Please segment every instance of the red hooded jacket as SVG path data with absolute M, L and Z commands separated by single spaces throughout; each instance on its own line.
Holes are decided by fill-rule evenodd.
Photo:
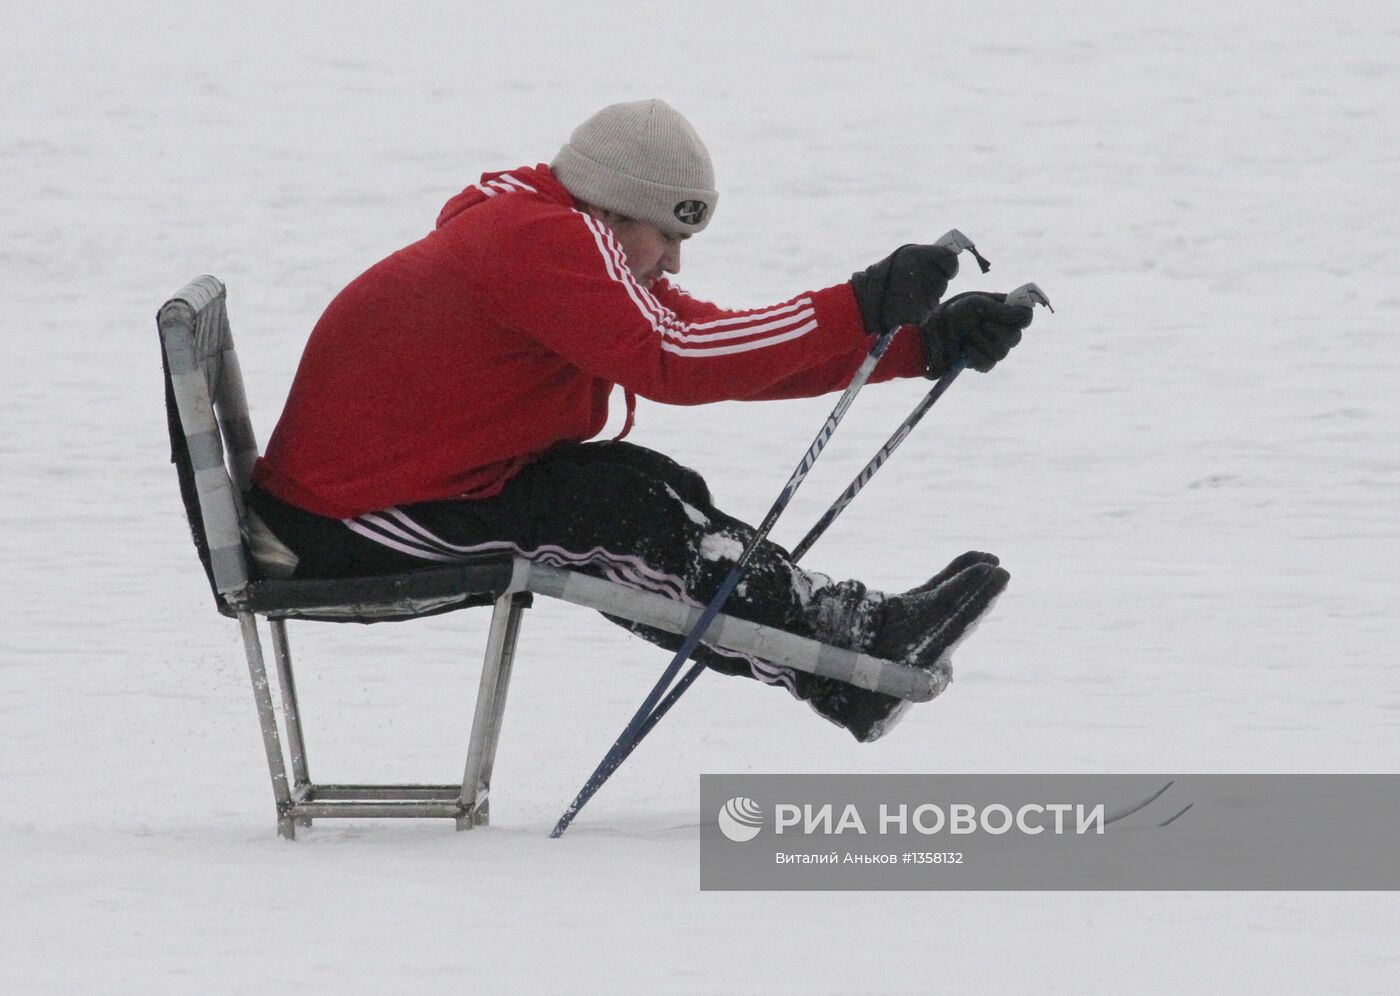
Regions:
M 619 384 L 630 394 L 672 404 L 814 396 L 844 387 L 870 347 L 849 283 L 799 295 L 774 307 L 732 312 L 692 298 L 663 279 L 647 290 L 632 277 L 619 243 L 608 227 L 583 213 L 548 168 L 542 165 L 484 176 L 446 204 L 432 233 L 368 269 L 333 300 L 311 333 L 278 425 L 253 473 L 256 484 L 286 502 L 322 516 L 346 518 L 400 504 L 496 494 L 521 467 L 561 441 L 586 440 L 603 430 L 610 391 Z M 907 328 L 898 335 L 871 380 L 923 374 L 920 338 Z

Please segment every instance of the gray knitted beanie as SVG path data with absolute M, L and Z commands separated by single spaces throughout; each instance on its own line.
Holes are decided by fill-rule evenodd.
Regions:
M 687 119 L 660 99 L 608 105 L 575 129 L 550 166 L 570 194 L 587 203 L 653 224 L 672 235 L 696 233 L 706 228 L 717 201 L 712 163 L 704 144 Z

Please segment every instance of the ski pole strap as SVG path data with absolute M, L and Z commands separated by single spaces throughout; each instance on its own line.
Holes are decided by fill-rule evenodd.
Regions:
M 974 243 L 963 233 L 955 228 L 947 232 L 934 243 L 950 250 L 955 254 L 966 249 L 974 258 L 983 274 L 989 272 L 991 264 L 977 249 Z

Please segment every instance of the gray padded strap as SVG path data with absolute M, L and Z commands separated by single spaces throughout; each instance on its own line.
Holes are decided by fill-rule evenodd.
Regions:
M 158 319 L 177 409 L 190 458 L 216 590 L 224 594 L 247 586 L 249 577 L 241 527 L 241 494 L 249 482 L 256 447 L 224 305 L 224 287 L 216 278 L 204 276 L 189 284 L 161 309 Z M 225 463 L 225 446 L 230 449 L 239 487 L 235 487 Z
M 946 670 L 932 671 L 873 657 L 720 613 L 705 632 L 703 642 L 719 648 L 743 653 L 774 663 L 912 701 L 926 701 L 941 693 L 951 678 Z M 661 595 L 518 558 L 515 576 L 530 591 L 578 604 L 676 634 L 689 633 L 704 611 Z
M 220 310 L 224 348 L 218 353 L 219 377 L 215 402 L 224 440 L 230 455 L 230 468 L 237 486 L 236 493 L 240 498 L 251 486 L 252 468 L 258 456 L 257 444 L 248 410 L 242 375 L 225 314 Z

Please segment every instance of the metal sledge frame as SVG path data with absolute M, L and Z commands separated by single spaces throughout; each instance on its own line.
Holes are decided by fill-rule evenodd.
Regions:
M 454 819 L 459 830 L 488 824 L 490 784 L 522 613 L 530 603 L 529 595 L 510 591 L 495 600 L 463 779 L 460 784 L 316 784 L 311 779 L 284 617 L 268 619 L 277 677 L 281 691 L 291 778 L 290 783 L 254 612 L 241 610 L 238 615 L 277 804 L 279 834 L 292 840 L 296 825 L 309 826 L 316 817 L 434 817 Z
M 258 545 L 258 521 L 242 504 L 258 452 L 226 314 L 224 284 L 206 275 L 187 285 L 158 312 L 172 453 L 193 538 L 220 613 L 239 622 L 273 788 L 280 835 L 293 840 L 297 826 L 332 817 L 422 817 L 454 819 L 459 830 L 488 824 L 491 781 L 523 611 L 537 593 L 684 636 L 700 622 L 704 608 L 507 553 L 480 556 L 460 563 L 387 576 L 324 580 L 292 580 L 261 576 L 252 549 Z M 316 784 L 311 778 L 287 628 L 288 619 L 369 623 L 406 620 L 458 609 L 493 606 L 463 779 L 460 784 Z M 840 648 L 721 613 L 706 626 L 704 643 L 914 701 L 932 699 L 946 687 L 947 676 Z M 257 620 L 267 619 L 286 737 L 285 753 Z

